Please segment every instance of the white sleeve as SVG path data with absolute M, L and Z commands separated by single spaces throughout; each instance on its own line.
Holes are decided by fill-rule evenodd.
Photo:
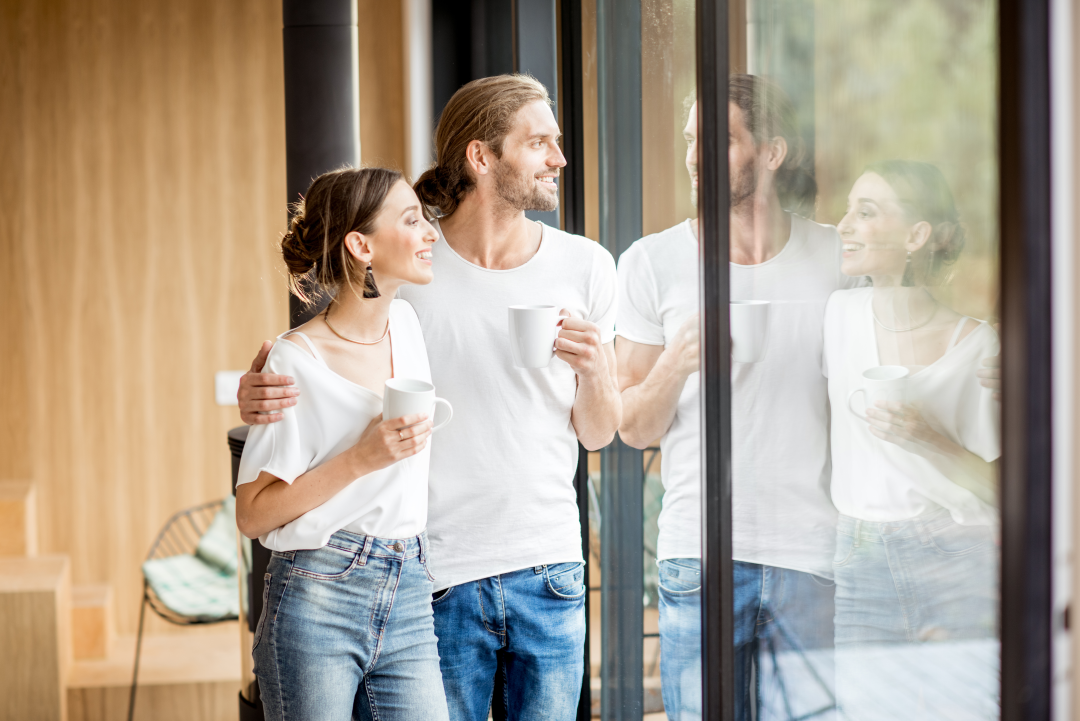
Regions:
M 309 423 L 302 423 L 311 402 L 306 403 L 303 394 L 304 387 L 302 375 L 298 374 L 295 366 L 277 350 L 276 345 L 267 360 L 264 372 L 294 376 L 302 393 L 296 405 L 282 410 L 283 419 L 278 422 L 251 427 L 244 447 L 237 478 L 237 485 L 253 482 L 264 471 L 290 484 L 299 476 L 308 471 L 316 455 L 317 450 L 316 439 L 304 437 L 304 430 L 310 437 L 318 430 Z M 289 342 L 279 340 L 278 344 Z
M 590 297 L 590 315 L 587 320 L 596 324 L 600 330 L 602 343 L 606 344 L 614 341 L 616 316 L 618 311 L 618 282 L 615 263 L 611 253 L 597 243 L 595 250 L 596 256 L 592 267 Z
M 664 330 L 657 303 L 658 294 L 656 280 L 647 254 L 640 245 L 634 244 L 621 255 L 618 266 L 618 276 L 620 301 L 616 329 L 616 334 L 636 343 L 664 346 L 665 342 Z
M 961 445 L 987 462 L 993 462 L 1001 456 L 1000 402 L 993 399 L 993 390 L 983 387 L 979 381 L 976 374 L 984 358 L 1000 355 L 1000 343 L 996 331 L 987 326 L 989 340 L 981 344 L 981 349 L 973 364 L 966 372 L 966 377 L 961 381 L 965 386 L 960 399 L 959 430 Z
M 832 328 L 836 323 L 835 319 L 837 304 L 834 299 L 836 298 L 836 291 L 829 296 L 825 306 L 823 325 L 823 335 L 821 364 L 822 374 L 825 378 L 829 378 L 829 371 L 828 362 L 833 333 L 831 332 Z

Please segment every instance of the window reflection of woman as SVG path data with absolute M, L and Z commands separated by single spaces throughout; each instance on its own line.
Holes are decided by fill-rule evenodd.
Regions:
M 835 558 L 838 695 L 857 718 L 857 702 L 843 693 L 843 685 L 865 686 L 883 667 L 868 656 L 873 644 L 948 641 L 993 637 L 996 611 L 994 529 L 997 499 L 995 461 L 999 455 L 998 408 L 990 390 L 980 386 L 976 374 L 983 358 L 999 354 L 998 334 L 986 323 L 963 316 L 936 300 L 931 288 L 944 283 L 964 245 L 964 233 L 948 184 L 935 166 L 909 161 L 889 161 L 871 165 L 855 183 L 838 230 L 844 243 L 841 271 L 850 276 L 870 276 L 872 287 L 835 292 L 826 306 L 824 363 L 832 408 L 832 498 L 840 514 Z M 860 418 L 857 389 L 864 386 L 862 373 L 877 366 L 903 366 L 908 372 L 902 398 L 872 401 Z M 934 677 L 948 645 L 916 647 L 920 666 Z M 898 702 L 925 703 L 926 689 L 890 681 Z M 840 669 L 844 647 L 852 666 Z

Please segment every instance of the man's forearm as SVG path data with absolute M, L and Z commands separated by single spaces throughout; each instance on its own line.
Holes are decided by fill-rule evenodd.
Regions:
M 622 407 L 621 399 L 614 381 L 607 372 L 591 378 L 583 378 L 579 376 L 579 384 L 572 412 L 571 420 L 579 441 L 588 450 L 597 450 L 607 445 L 612 441 L 621 421 Z
M 666 433 L 674 419 L 679 399 L 686 382 L 687 377 L 680 372 L 674 354 L 664 351 L 644 381 L 622 391 L 623 411 L 619 433 L 624 442 L 636 448 L 644 448 Z

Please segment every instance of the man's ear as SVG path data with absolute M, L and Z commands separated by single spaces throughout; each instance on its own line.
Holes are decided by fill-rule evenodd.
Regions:
M 344 243 L 347 250 L 350 255 L 362 264 L 366 265 L 370 263 L 373 255 L 367 236 L 358 232 L 354 231 L 347 234 L 344 239 Z
M 788 147 L 785 139 L 781 136 L 776 136 L 769 142 L 766 155 L 766 167 L 770 170 L 775 172 L 782 166 L 788 152 Z
M 929 240 L 932 234 L 933 228 L 929 222 L 921 221 L 912 226 L 909 237 L 905 243 L 905 250 L 912 253 L 917 251 L 923 247 Z
M 490 149 L 486 144 L 479 140 L 473 140 L 468 145 L 466 149 L 466 160 L 473 173 L 479 176 L 486 175 L 491 171 L 492 163 L 494 157 Z

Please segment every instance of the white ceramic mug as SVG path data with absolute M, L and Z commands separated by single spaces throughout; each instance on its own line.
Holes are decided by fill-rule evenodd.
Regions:
M 551 305 L 517 305 L 508 307 L 508 318 L 511 352 L 515 366 L 522 368 L 546 368 L 555 354 L 555 343 L 562 323 L 566 316 L 559 316 L 559 308 Z
M 766 353 L 768 337 L 770 302 L 761 300 L 733 300 L 729 302 L 730 314 L 730 333 L 733 344 L 732 361 L 744 363 L 756 363 L 764 359 Z
M 848 397 L 848 408 L 851 413 L 864 421 L 868 420 L 865 415 L 859 413 L 852 405 L 855 395 L 859 393 L 864 394 L 866 408 L 876 407 L 878 401 L 893 403 L 906 403 L 909 370 L 902 366 L 879 366 L 868 369 L 862 373 L 862 386 L 851 391 Z
M 434 421 L 435 406 L 440 403 L 445 405 L 447 411 L 446 418 L 432 428 L 434 432 L 444 426 L 452 419 L 453 411 L 451 404 L 445 399 L 436 397 L 435 388 L 432 384 L 424 381 L 411 379 L 391 378 L 385 382 L 383 400 L 383 421 L 418 413 L 425 413 Z

